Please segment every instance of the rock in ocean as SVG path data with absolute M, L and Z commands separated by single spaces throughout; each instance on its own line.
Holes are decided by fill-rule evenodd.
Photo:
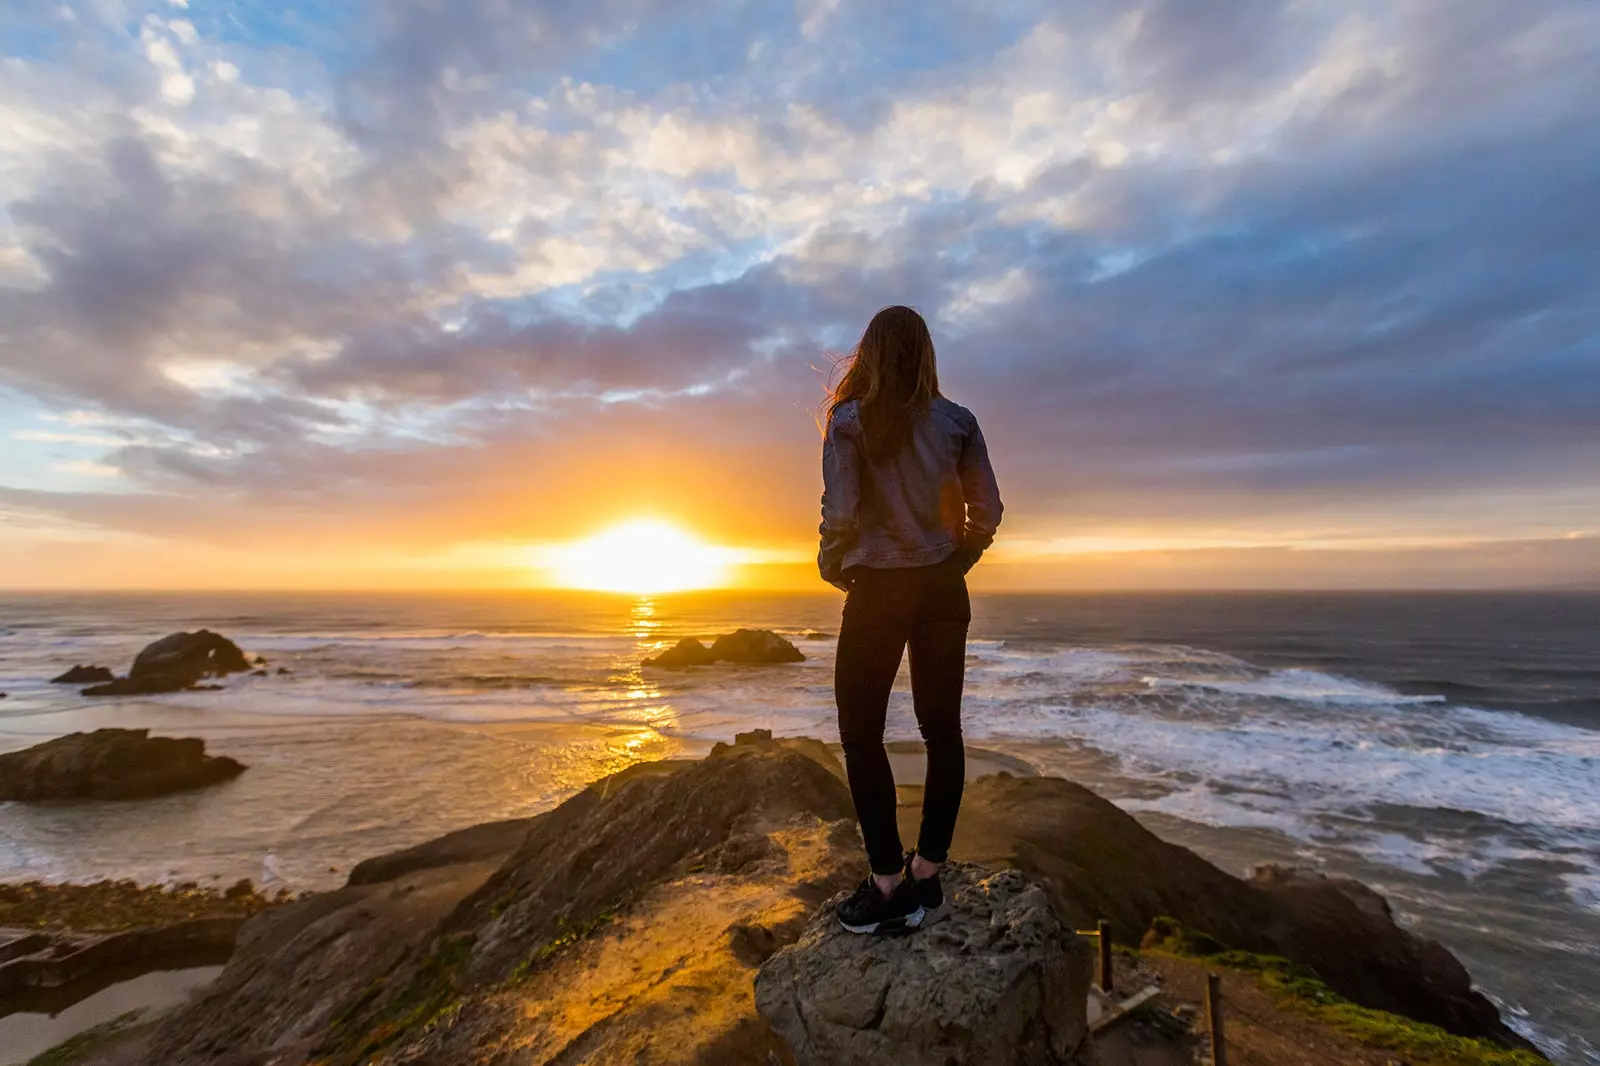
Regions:
M 149 737 L 147 729 L 103 729 L 88 733 L 74 733 L 16 752 L 0 755 L 0 800 L 29 801 L 72 799 L 124 799 L 150 797 L 214 784 L 239 775 L 246 767 L 229 757 L 206 755 L 204 742 L 196 738 Z
M 775 664 L 801 662 L 806 658 L 791 642 L 769 630 L 740 629 L 717 637 L 709 649 L 696 638 L 687 637 L 657 657 L 644 659 L 643 666 L 667 669 L 682 669 L 694 666 L 708 666 L 720 661 L 747 664 Z
M 83 694 L 93 696 L 109 696 L 160 693 L 193 688 L 200 680 L 251 670 L 251 665 L 241 649 L 228 638 L 202 628 L 192 633 L 184 632 L 172 634 L 147 646 L 136 657 L 127 677 L 85 689 Z

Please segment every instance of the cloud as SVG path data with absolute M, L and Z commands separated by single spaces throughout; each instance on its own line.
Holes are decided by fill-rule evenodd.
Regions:
M 428 516 L 426 537 L 470 537 L 487 523 L 524 528 L 502 495 L 525 489 L 548 501 L 609 481 L 620 504 L 660 500 L 692 456 L 699 500 L 724 527 L 774 539 L 813 526 L 817 374 L 880 304 L 913 301 L 936 323 L 945 383 L 986 421 L 1018 523 L 1047 536 L 1127 522 L 1392 527 L 1431 507 L 1441 523 L 1472 524 L 1455 502 L 1528 493 L 1508 523 L 1527 533 L 1597 522 L 1600 388 L 1600 162 L 1586 90 L 1600 75 L 1600 12 L 1580 2 L 1312 4 L 1252 0 L 1216 12 L 1185 4 L 736 4 L 696 18 L 677 2 L 430 4 L 395 0 L 372 6 L 336 53 L 323 32 L 288 42 L 223 32 L 209 13 L 153 4 L 129 18 L 54 25 L 72 46 L 18 57 L 0 73 L 0 114 L 17 133 L 0 152 L 0 386 L 48 411 L 92 412 L 116 428 L 47 442 L 103 446 L 125 490 L 109 500 L 30 496 L 29 507 L 109 528 L 237 540 L 320 507 L 329 532 Z M 585 501 L 572 525 L 606 509 Z

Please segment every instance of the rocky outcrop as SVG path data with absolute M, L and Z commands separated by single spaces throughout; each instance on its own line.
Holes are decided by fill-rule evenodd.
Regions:
M 968 864 L 952 864 L 944 875 L 950 908 L 941 921 L 919 934 L 890 938 L 859 937 L 842 930 L 827 906 L 816 912 L 799 941 L 774 955 L 760 970 L 755 985 L 756 1008 L 785 1043 L 797 1066 L 875 1066 L 887 1062 L 911 1066 L 1044 1066 L 1087 1062 L 1087 998 L 1090 970 L 1089 948 L 1057 920 L 1043 891 L 1014 869 L 996 873 Z
M 246 768 L 228 756 L 207 756 L 202 739 L 150 737 L 147 729 L 103 729 L 88 733 L 74 733 L 21 751 L 0 755 L 0 800 L 31 801 L 71 799 L 125 799 L 155 796 L 214 784 L 235 777 Z
M 249 671 L 252 667 L 242 650 L 229 639 L 208 630 L 175 633 L 150 644 L 137 655 L 127 676 L 85 689 L 84 695 L 97 696 L 141 695 L 178 691 L 195 687 L 204 679 Z
M 1166 915 L 1235 949 L 1288 958 L 1313 968 L 1332 989 L 1359 1004 L 1437 1025 L 1460 1036 L 1489 1038 L 1512 1048 L 1529 1045 L 1502 1022 L 1494 1005 L 1474 988 L 1465 969 L 1446 948 L 1397 926 L 1381 896 L 1352 882 L 1270 870 L 1249 883 L 1226 873 L 1185 848 L 1161 840 L 1125 812 L 1085 788 L 1056 777 L 1023 778 L 1000 774 L 968 783 L 952 852 L 957 857 L 1020 869 L 1044 887 L 1063 919 L 1082 929 L 1102 917 L 1110 919 L 1115 942 L 1137 945 L 1155 920 Z M 902 833 L 914 839 L 920 790 L 908 788 L 900 813 Z
M 827 903 L 863 873 L 861 845 L 841 768 L 823 745 L 754 731 L 699 761 L 645 764 L 598 782 L 542 816 L 459 833 L 360 865 L 346 888 L 275 907 L 246 923 L 225 973 L 194 1002 L 163 1021 L 141 1060 L 149 1066 L 477 1062 L 691 1064 L 846 1061 L 1069 1062 L 1088 968 L 1068 930 L 1108 916 L 1121 943 L 1135 944 L 1154 917 L 1170 914 L 1240 948 L 1290 955 L 1357 989 L 1345 966 L 1365 966 L 1372 996 L 1397 1005 L 1414 995 L 1405 967 L 1432 965 L 1368 896 L 1280 875 L 1276 884 L 1248 884 L 1153 836 L 1111 804 L 1061 779 L 990 777 L 970 782 L 953 854 L 1016 873 L 982 873 L 958 866 L 949 878 L 957 916 L 902 941 L 847 940 L 833 933 Z M 1437 1015 L 1469 991 L 1438 967 L 1439 984 L 1415 1003 Z M 1345 925 L 1345 943 L 1330 946 L 1309 893 Z M 877 1032 L 903 1038 L 892 1054 L 867 1061 L 829 1055 L 867 1054 Z M 1052 942 L 1065 977 L 1045 957 Z
M 109 668 L 95 665 L 75 665 L 57 677 L 51 679 L 51 684 L 95 684 L 109 682 L 115 680 L 115 675 Z
M 667 669 L 682 669 L 695 666 L 708 666 L 718 662 L 749 664 L 779 664 L 805 661 L 805 656 L 791 642 L 769 630 L 740 629 L 717 637 L 709 649 L 696 638 L 684 638 L 676 645 L 656 657 L 644 659 L 643 666 Z
M 753 978 L 761 962 L 798 936 L 809 913 L 846 884 L 861 862 L 847 788 L 826 766 L 776 743 L 734 745 L 703 761 L 639 767 L 596 783 L 545 815 L 472 838 L 456 834 L 362 871 L 360 880 L 397 872 L 394 879 L 358 884 L 275 908 L 247 924 L 227 970 L 198 1000 L 163 1023 L 143 1062 L 168 1066 L 215 1064 L 222 1048 L 239 1063 L 512 1062 L 756 1063 L 780 1061 L 781 1046 L 753 1009 Z M 519 834 L 523 839 L 503 861 L 482 861 Z

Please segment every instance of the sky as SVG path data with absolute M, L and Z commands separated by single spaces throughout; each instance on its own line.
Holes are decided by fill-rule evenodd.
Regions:
M 38 0 L 0 10 L 0 587 L 500 587 L 542 582 L 541 553 L 633 519 L 666 520 L 738 556 L 745 583 L 815 588 L 820 403 L 836 362 L 881 305 L 916 305 L 933 326 L 943 390 L 978 415 L 995 461 L 1008 516 L 975 584 L 987 588 L 1600 586 L 1600 5 L 1589 0 L 1235 0 L 1226 3 L 990 0 L 382 0 L 353 4 L 255 0 Z

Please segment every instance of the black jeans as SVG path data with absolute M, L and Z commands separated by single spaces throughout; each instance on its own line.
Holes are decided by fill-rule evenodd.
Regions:
M 835 688 L 840 730 L 849 783 L 873 873 L 888 874 L 901 870 L 903 856 L 896 818 L 897 800 L 891 767 L 883 743 L 887 704 L 903 653 L 909 646 L 914 709 L 927 751 L 927 771 L 917 852 L 932 862 L 944 862 L 953 834 L 965 781 L 964 754 L 960 720 L 966 636 L 972 614 L 960 555 L 937 565 L 903 569 L 852 568 L 846 575 L 851 582 L 844 610 L 836 661 Z

